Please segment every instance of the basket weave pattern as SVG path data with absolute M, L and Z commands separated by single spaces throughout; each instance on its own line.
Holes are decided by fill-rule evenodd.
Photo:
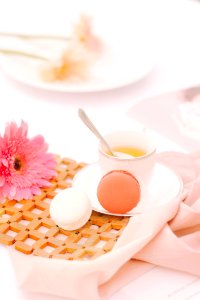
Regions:
M 93 259 L 111 250 L 129 221 L 129 217 L 120 217 L 103 214 L 93 211 L 89 221 L 81 228 L 77 230 L 71 231 L 64 230 L 58 227 L 51 219 L 49 213 L 49 205 L 56 194 L 61 190 L 71 186 L 73 178 L 79 170 L 86 165 L 83 163 L 78 163 L 71 159 L 57 157 L 57 175 L 51 182 L 51 187 L 41 189 L 41 195 L 35 196 L 30 200 L 23 200 L 19 201 L 11 200 L 6 201 L 0 205 L 0 243 L 8 245 L 13 245 L 15 249 L 26 254 L 32 254 L 38 256 L 71 260 L 76 260 Z

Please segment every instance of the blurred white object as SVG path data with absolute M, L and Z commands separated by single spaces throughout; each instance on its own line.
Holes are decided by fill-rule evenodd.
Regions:
M 182 104 L 179 107 L 179 111 L 177 115 L 174 115 L 174 117 L 182 134 L 198 140 L 200 140 L 200 94 L 194 97 L 193 100 Z

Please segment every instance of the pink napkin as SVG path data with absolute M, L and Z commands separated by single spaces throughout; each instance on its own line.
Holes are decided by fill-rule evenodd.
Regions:
M 194 153 L 190 155 L 172 152 L 166 153 L 167 152 L 157 155 L 158 161 L 166 164 L 172 168 L 181 176 L 184 184 L 184 188 L 181 194 L 172 201 L 159 205 L 138 217 L 132 217 L 129 222 L 121 237 L 112 251 L 92 261 L 68 261 L 38 257 L 24 255 L 12 249 L 11 254 L 20 286 L 28 291 L 44 293 L 73 299 L 90 300 L 106 299 L 114 292 L 143 273 L 152 268 L 152 264 L 183 271 L 200 276 L 200 166 L 200 152 Z
M 196 275 L 200 275 L 200 151 L 189 155 L 169 152 L 158 155 L 158 160 L 165 163 L 181 175 L 184 185 L 184 189 L 183 193 L 184 197 L 174 218 L 169 222 L 164 227 L 154 239 L 140 251 L 136 254 L 135 258 L 149 262 L 158 265 L 191 273 Z

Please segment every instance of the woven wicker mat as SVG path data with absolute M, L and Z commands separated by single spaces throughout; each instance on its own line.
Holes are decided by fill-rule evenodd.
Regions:
M 49 215 L 49 205 L 54 196 L 62 189 L 70 187 L 74 175 L 86 165 L 67 158 L 62 159 L 57 157 L 58 164 L 56 169 L 57 175 L 52 181 L 51 187 L 42 190 L 41 196 L 34 196 L 32 200 L 22 200 L 20 201 L 8 200 L 0 205 L 0 243 L 8 245 L 13 245 L 15 249 L 24 253 L 51 258 L 57 258 L 70 260 L 93 259 L 111 250 L 127 224 L 129 219 L 128 217 L 121 217 L 101 214 L 93 211 L 89 221 L 80 229 L 72 231 L 67 231 L 60 228 L 52 221 Z

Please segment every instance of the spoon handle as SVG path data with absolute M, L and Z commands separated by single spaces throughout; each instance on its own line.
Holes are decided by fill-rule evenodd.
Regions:
M 114 156 L 114 155 L 110 147 L 106 141 L 96 128 L 92 122 L 86 114 L 83 109 L 79 109 L 78 114 L 79 112 L 79 116 L 83 122 L 96 136 L 103 144 L 108 152 L 110 154 Z

